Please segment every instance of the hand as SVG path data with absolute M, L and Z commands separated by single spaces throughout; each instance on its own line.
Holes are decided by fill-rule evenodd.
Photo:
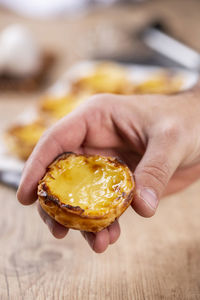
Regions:
M 160 199 L 164 195 L 174 192 L 186 187 L 200 176 L 200 97 L 199 88 L 190 91 L 172 96 L 150 95 L 138 96 L 95 95 L 76 110 L 62 119 L 45 133 L 38 143 L 26 164 L 19 189 L 17 195 L 20 202 L 25 205 L 32 204 L 37 198 L 37 188 L 38 182 L 44 175 L 47 167 L 59 154 L 68 151 L 91 154 L 100 154 L 118 157 L 127 163 L 134 174 L 136 182 L 136 191 L 132 206 L 134 210 L 142 216 L 147 217 L 154 215 Z M 119 238 L 120 230 L 117 220 L 111 226 L 96 234 L 86 232 L 82 233 L 94 251 L 102 252 Z M 59 224 L 52 219 L 38 206 L 39 212 L 42 218 L 48 226 L 55 237 L 62 238 L 67 234 L 68 229 Z

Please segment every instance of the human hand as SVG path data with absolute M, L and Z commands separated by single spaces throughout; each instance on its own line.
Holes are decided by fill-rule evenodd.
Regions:
M 115 156 L 125 161 L 134 174 L 136 185 L 136 191 L 132 206 L 134 210 L 142 216 L 147 217 L 154 215 L 160 199 L 163 195 L 175 192 L 187 186 L 200 176 L 200 93 L 198 88 L 190 91 L 171 96 L 158 95 L 132 96 L 100 95 L 94 96 L 76 110 L 62 119 L 45 133 L 38 143 L 26 164 L 19 189 L 17 195 L 20 202 L 25 205 L 32 204 L 37 198 L 37 188 L 38 182 L 46 172 L 46 167 L 60 154 L 67 151 L 71 152 Z M 86 232 L 82 233 L 95 252 L 103 252 L 107 247 L 118 239 L 121 231 L 117 220 L 111 226 L 96 234 Z M 39 213 L 55 237 L 62 238 L 67 234 L 68 229 L 51 219 L 38 204 Z

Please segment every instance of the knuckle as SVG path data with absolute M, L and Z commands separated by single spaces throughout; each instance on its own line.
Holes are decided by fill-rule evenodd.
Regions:
M 161 133 L 162 137 L 166 140 L 178 141 L 181 133 L 181 128 L 178 122 L 173 120 L 172 120 L 162 125 L 161 129 Z
M 51 126 L 50 128 L 47 128 L 42 134 L 38 142 L 38 144 L 40 144 L 48 140 L 52 130 Z
M 143 167 L 143 173 L 148 175 L 152 177 L 154 181 L 160 185 L 162 186 L 160 187 L 165 187 L 168 181 L 169 177 L 170 169 L 168 163 L 164 162 L 160 162 L 160 164 L 158 161 L 154 162 L 153 161 Z
M 89 99 L 85 105 L 84 110 L 85 108 L 85 112 L 90 121 L 93 120 L 97 120 L 102 118 L 102 116 L 105 116 L 105 113 L 109 113 L 111 105 L 112 97 L 110 94 L 99 94 L 91 97 Z
M 96 94 L 98 95 L 94 95 L 89 98 L 90 104 L 97 107 L 108 104 L 108 103 L 112 97 L 111 94 Z

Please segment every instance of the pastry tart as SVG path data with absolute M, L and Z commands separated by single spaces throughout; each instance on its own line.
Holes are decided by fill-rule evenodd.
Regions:
M 98 232 L 105 228 L 115 221 L 128 207 L 133 200 L 134 186 L 134 182 L 132 174 L 127 165 L 116 158 L 106 157 L 98 155 L 79 155 L 72 153 L 65 153 L 57 158 L 48 168 L 45 175 L 38 185 L 38 195 L 39 201 L 43 209 L 55 220 L 66 227 L 89 232 Z

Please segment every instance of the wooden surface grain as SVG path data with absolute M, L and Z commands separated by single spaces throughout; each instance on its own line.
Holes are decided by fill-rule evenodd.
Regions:
M 200 239 L 199 235 L 200 229 L 199 213 L 200 209 L 199 195 L 200 191 L 200 182 L 198 182 L 184 192 L 163 200 L 155 217 L 151 219 L 144 219 L 138 216 L 130 209 L 120 219 L 122 233 L 119 241 L 108 249 L 105 253 L 100 255 L 92 253 L 78 231 L 70 231 L 67 237 L 63 240 L 55 240 L 50 234 L 38 216 L 35 206 L 22 208 L 15 198 L 15 193 L 1 185 L 1 198 L 0 237 L 1 241 L 0 260 L 0 299 L 111 299 L 200 299 Z
M 38 216 L 35 205 L 28 207 L 22 207 L 16 200 L 15 191 L 0 184 L 0 299 L 31 299 L 67 299 L 71 300 L 86 299 L 110 299 L 115 300 L 128 299 L 200 299 L 200 182 L 196 182 L 185 191 L 162 200 L 155 217 L 148 219 L 141 218 L 130 209 L 120 219 L 122 233 L 119 241 L 108 249 L 105 253 L 100 255 L 93 253 L 77 231 L 70 231 L 67 237 L 62 240 L 55 240 L 50 234 Z M 12 22 L 21 22 L 27 24 L 36 34 L 44 46 L 54 48 L 60 59 L 52 75 L 52 82 L 69 65 L 81 58 L 86 58 L 90 56 L 91 50 L 85 43 L 84 36 L 87 37 L 92 27 L 100 23 L 115 24 L 121 28 L 139 27 L 144 19 L 156 15 L 168 17 L 170 24 L 181 38 L 185 39 L 194 47 L 200 50 L 199 19 L 200 5 L 199 1 L 185 1 L 150 1 L 146 4 L 131 10 L 118 8 L 112 11 L 111 16 L 108 12 L 102 13 L 95 12 L 92 16 L 80 16 L 75 19 L 48 21 L 32 21 L 17 17 L 5 11 L 0 11 L 0 28 Z M 35 104 L 42 91 L 31 95 L 0 94 L 0 125 L 1 129 L 9 125 L 16 115 L 29 106 Z M 76 52 L 77 45 L 82 45 L 80 49 Z M 118 17 L 127 15 L 127 18 Z

